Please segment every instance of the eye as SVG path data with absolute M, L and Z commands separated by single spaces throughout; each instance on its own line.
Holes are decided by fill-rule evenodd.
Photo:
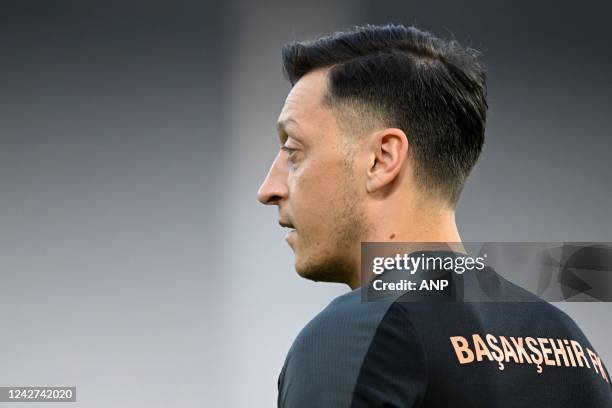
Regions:
M 282 146 L 281 149 L 282 150 L 288 153 L 288 156 L 291 158 L 296 151 L 296 149 L 285 146 Z
M 289 155 L 290 157 L 292 153 L 296 150 L 286 146 L 281 146 L 281 150 L 282 150 L 286 151 Z
M 298 164 L 301 160 L 301 151 L 300 149 L 292 148 L 287 146 L 283 146 L 282 145 L 281 150 L 286 152 L 287 154 L 287 160 L 292 166 L 293 167 L 297 167 Z

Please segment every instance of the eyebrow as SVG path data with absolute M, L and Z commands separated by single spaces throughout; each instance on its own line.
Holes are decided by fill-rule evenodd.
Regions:
M 299 126 L 298 122 L 294 119 L 290 117 L 283 120 L 278 121 L 276 127 L 277 125 L 277 132 L 278 130 L 279 137 L 281 144 L 285 143 L 288 137 L 286 130 L 287 127 L 289 123 L 295 124 L 294 125 L 298 128 L 300 127 Z

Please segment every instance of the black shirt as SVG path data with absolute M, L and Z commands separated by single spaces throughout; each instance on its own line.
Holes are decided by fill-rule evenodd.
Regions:
M 283 408 L 352 407 L 612 407 L 612 391 L 609 374 L 596 352 L 578 326 L 563 312 L 504 279 L 489 269 L 484 275 L 492 301 L 469 301 L 468 289 L 458 301 L 412 301 L 405 296 L 368 302 L 363 300 L 363 293 L 368 287 L 360 288 L 335 299 L 302 330 L 291 347 L 279 378 L 278 406 Z M 469 281 L 472 277 L 466 274 L 461 280 Z

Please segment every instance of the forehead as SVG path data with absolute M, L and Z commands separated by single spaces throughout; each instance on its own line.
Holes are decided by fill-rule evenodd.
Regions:
M 278 119 L 278 125 L 281 138 L 286 138 L 285 131 L 293 127 L 301 129 L 312 130 L 319 127 L 330 125 L 329 121 L 334 119 L 331 110 L 322 103 L 323 97 L 327 88 L 327 70 L 321 69 L 309 73 L 300 78 L 292 88 L 287 97 Z

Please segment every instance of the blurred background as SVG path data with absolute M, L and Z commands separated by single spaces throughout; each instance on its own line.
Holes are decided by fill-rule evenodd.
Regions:
M 78 407 L 274 407 L 277 377 L 290 344 L 302 326 L 335 297 L 347 291 L 347 286 L 307 282 L 294 273 L 292 253 L 277 222 L 277 210 L 257 203 L 256 193 L 278 149 L 274 123 L 290 86 L 281 75 L 280 48 L 289 41 L 310 38 L 356 24 L 393 22 L 416 26 L 481 50 L 488 69 L 489 107 L 487 138 L 481 159 L 465 189 L 456 215 L 464 241 L 612 241 L 611 86 L 609 3 L 505 1 L 281 1 L 170 2 L 165 1 L 2 1 L 0 5 L 0 228 L 0 318 L 3 323 L 0 344 L 0 386 L 76 385 Z M 612 365 L 610 303 L 558 304 L 579 323 L 608 367 Z

